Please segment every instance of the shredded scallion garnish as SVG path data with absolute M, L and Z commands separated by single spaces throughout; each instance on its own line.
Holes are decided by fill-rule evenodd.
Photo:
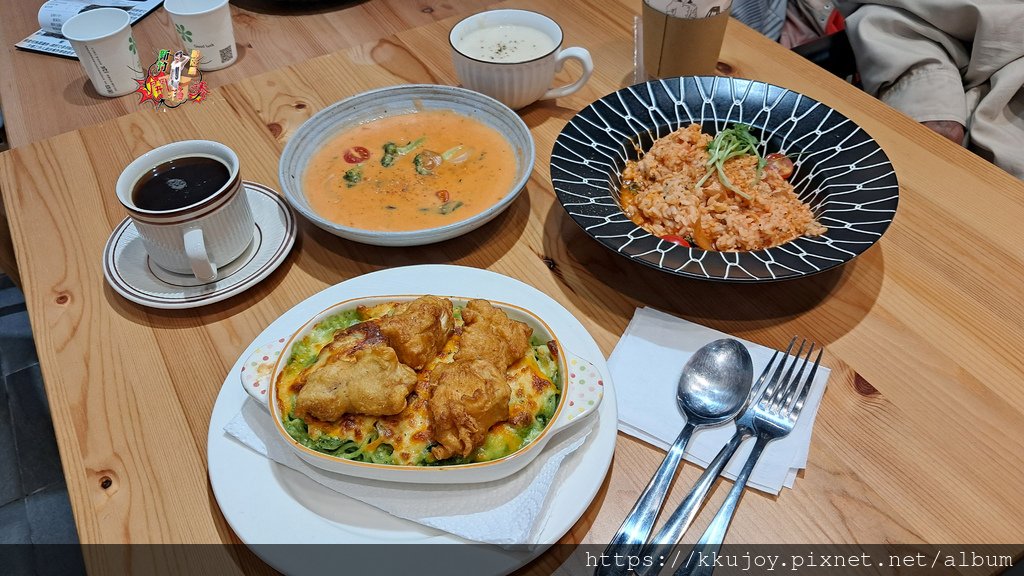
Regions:
M 742 191 L 731 182 L 724 172 L 724 165 L 726 161 L 739 156 L 748 155 L 754 155 L 757 159 L 757 179 L 759 180 L 766 161 L 757 151 L 758 140 L 749 131 L 749 127 L 744 124 L 734 124 L 732 128 L 722 130 L 708 145 L 709 158 L 707 164 L 707 173 L 696 183 L 695 188 L 699 189 L 713 174 L 717 174 L 720 181 L 724 187 L 747 200 L 751 199 L 750 195 Z

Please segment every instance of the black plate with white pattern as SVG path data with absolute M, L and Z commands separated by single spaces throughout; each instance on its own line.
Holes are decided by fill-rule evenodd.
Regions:
M 650 81 L 611 93 L 576 114 L 561 132 L 553 147 L 549 173 L 559 201 L 575 222 L 590 236 L 619 254 L 652 267 L 683 276 L 732 282 L 765 282 L 805 276 L 837 267 L 865 251 L 881 237 L 895 216 L 898 200 L 898 183 L 891 162 L 875 141 L 851 120 L 822 103 L 785 88 L 756 81 L 723 77 L 686 77 Z M 737 122 L 750 125 L 762 156 L 775 151 L 793 156 L 795 168 L 790 180 L 801 200 L 807 202 L 827 232 L 820 237 L 803 237 L 773 248 L 747 252 L 717 252 L 679 246 L 652 235 L 629 220 L 619 206 L 620 174 L 627 160 L 638 158 L 637 149 L 648 150 L 654 140 L 692 123 L 700 123 L 704 132 L 713 135 Z

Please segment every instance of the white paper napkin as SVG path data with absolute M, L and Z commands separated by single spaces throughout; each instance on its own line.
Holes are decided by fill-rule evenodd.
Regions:
M 666 450 L 674 442 L 686 420 L 675 403 L 678 380 L 685 363 L 696 350 L 711 341 L 730 336 L 706 327 L 648 308 L 639 308 L 607 362 L 617 388 L 619 430 Z M 831 371 L 823 366 L 818 369 L 801 415 L 793 431 L 786 437 L 769 444 L 751 474 L 748 486 L 777 495 L 783 486 L 792 488 L 798 471 L 806 466 L 814 420 Z M 699 429 L 690 440 L 684 458 L 703 467 L 707 466 L 736 431 L 732 422 L 722 426 Z M 743 340 L 752 358 L 755 380 L 775 351 Z M 753 439 L 747 439 L 723 472 L 733 480 L 741 469 L 754 443 Z
M 507 478 L 491 482 L 474 484 L 431 485 L 373 481 L 327 472 L 308 464 L 297 456 L 281 439 L 268 416 L 265 408 L 252 399 L 247 399 L 241 411 L 224 428 L 225 432 L 250 448 L 280 464 L 299 472 L 328 488 L 381 509 L 395 516 L 445 531 L 468 540 L 506 546 L 532 543 L 542 527 L 547 497 L 553 484 L 560 481 L 574 466 L 574 453 L 585 441 L 594 423 L 593 419 L 557 434 L 536 458 L 522 470 Z

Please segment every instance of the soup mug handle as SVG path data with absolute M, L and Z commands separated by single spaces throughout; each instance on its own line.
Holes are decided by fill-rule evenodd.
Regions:
M 193 273 L 198 280 L 205 281 L 212 281 L 216 279 L 218 274 L 216 265 L 212 261 L 208 253 L 205 242 L 202 228 L 193 228 L 185 232 L 183 236 L 184 245 Z
M 597 368 L 590 362 L 566 350 L 566 362 L 568 373 L 564 379 L 562 406 L 552 425 L 552 432 L 560 430 L 580 422 L 596 411 L 600 405 L 603 395 L 604 380 Z
M 581 77 L 571 84 L 555 88 L 549 90 L 540 98 L 541 100 L 552 99 L 567 96 L 579 90 L 588 81 L 592 74 L 594 68 L 592 59 L 590 53 L 585 49 L 581 47 L 570 47 L 559 52 L 555 59 L 555 70 L 560 72 L 566 61 L 572 59 L 576 60 L 581 64 L 583 69 Z
M 256 348 L 245 361 L 240 371 L 240 377 L 243 388 L 248 395 L 269 411 L 269 399 L 272 377 L 278 357 L 283 352 L 286 340 L 282 338 L 265 344 Z

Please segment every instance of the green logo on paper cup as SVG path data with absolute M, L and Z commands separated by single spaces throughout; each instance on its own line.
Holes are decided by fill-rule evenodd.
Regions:
M 192 35 L 191 31 L 187 30 L 184 25 L 176 25 L 175 27 L 181 38 L 185 42 L 191 44 L 192 42 Z

